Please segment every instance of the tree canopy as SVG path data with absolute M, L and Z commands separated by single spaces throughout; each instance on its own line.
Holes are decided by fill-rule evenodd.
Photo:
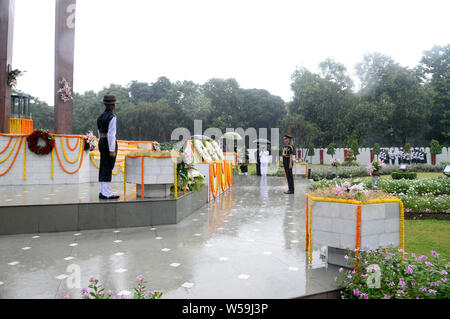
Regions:
M 344 65 L 329 58 L 319 64 L 317 73 L 300 66 L 291 75 L 292 100 L 287 102 L 263 89 L 242 89 L 236 79 L 213 78 L 201 84 L 192 81 L 172 82 L 167 77 L 161 76 L 153 83 L 132 81 L 126 86 L 112 84 L 98 92 L 74 93 L 73 134 L 84 134 L 90 130 L 96 131 L 96 120 L 103 110 L 101 99 L 105 93 L 115 94 L 120 102 L 117 106 L 116 113 L 118 117 L 118 139 L 169 141 L 172 130 L 178 127 L 185 127 L 193 132 L 194 120 L 203 120 L 203 128 L 216 127 L 225 132 L 227 128 L 267 128 L 270 140 L 270 128 L 280 128 L 280 139 L 286 133 L 293 135 L 296 146 L 307 148 L 312 144 L 325 149 L 332 142 L 337 147 L 347 147 L 351 143 L 367 148 L 375 144 L 401 146 L 407 143 L 414 145 L 428 145 L 433 138 L 443 146 L 450 146 L 450 45 L 436 46 L 425 52 L 416 68 L 403 67 L 388 56 L 377 52 L 367 54 L 355 67 L 360 87 L 356 90 L 349 72 Z M 53 107 L 33 97 L 31 106 L 35 127 L 53 130 Z

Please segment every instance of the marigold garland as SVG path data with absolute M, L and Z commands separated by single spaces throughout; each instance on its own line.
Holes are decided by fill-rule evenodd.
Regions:
M 68 158 L 65 150 L 63 138 L 61 136 L 61 143 L 63 154 L 67 162 L 72 164 L 78 162 L 80 156 L 84 149 L 84 146 L 82 149 L 80 146 L 79 151 L 77 158 L 73 161 L 69 160 Z M 79 138 L 78 141 L 79 143 Z
M 21 137 L 20 143 L 13 160 L 11 162 L 9 167 L 2 173 L 0 173 L 0 176 L 2 176 L 8 173 L 11 168 L 15 162 L 16 159 L 19 152 L 20 151 L 23 140 L 23 137 Z
M 56 143 L 54 148 L 57 156 L 57 159 L 63 171 L 67 173 L 68 174 L 74 174 L 78 172 L 81 168 L 83 162 L 84 152 L 81 152 L 81 158 L 79 166 L 75 171 L 71 172 L 70 172 L 64 168 L 64 167 L 61 160 L 57 149 L 56 145 Z M 82 149 L 84 149 L 84 139 L 82 142 Z M 53 161 L 52 162 L 53 164 Z
M 73 151 L 77 148 L 79 144 L 80 138 L 77 138 L 77 142 L 75 146 L 73 148 L 70 146 L 69 139 L 70 138 L 66 137 L 66 142 L 69 149 L 69 150 Z
M 1 154 L 6 151 L 6 148 L 7 150 L 11 142 L 13 137 L 11 135 L 10 138 L 5 148 L 1 151 L 0 150 L 0 154 Z
M 4 159 L 0 160 L 0 163 L 2 163 L 8 160 L 16 146 L 17 142 L 19 139 L 18 137 L 15 141 L 14 145 L 13 146 L 8 154 Z M 10 142 L 9 141 L 8 146 L 10 145 L 11 139 Z M 6 149 L 2 152 L 3 153 Z
M 306 196 L 306 214 L 305 212 L 306 218 L 306 222 L 305 239 L 305 248 L 306 252 L 308 250 L 309 240 L 309 211 L 308 200 L 308 196 Z
M 32 134 L 27 137 L 28 147 L 33 153 L 40 155 L 45 155 L 51 153 L 53 149 L 55 146 L 55 137 L 47 130 L 41 129 L 39 130 L 35 130 Z M 46 143 L 45 147 L 39 146 L 37 145 L 39 138 L 43 139 Z

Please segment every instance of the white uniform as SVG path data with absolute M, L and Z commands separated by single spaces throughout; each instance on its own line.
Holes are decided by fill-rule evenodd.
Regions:
M 262 176 L 266 176 L 267 174 L 267 168 L 269 160 L 269 152 L 267 151 L 260 151 L 259 157 L 260 155 L 260 159 L 261 165 L 260 163 L 261 174 Z

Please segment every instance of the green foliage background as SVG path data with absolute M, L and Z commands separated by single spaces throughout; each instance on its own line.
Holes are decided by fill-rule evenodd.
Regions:
M 270 140 L 270 128 L 280 127 L 280 139 L 286 133 L 293 135 L 296 147 L 307 148 L 312 142 L 316 147 L 325 148 L 331 143 L 335 143 L 335 147 L 347 147 L 352 140 L 362 147 L 371 147 L 376 143 L 401 147 L 408 143 L 412 145 L 428 145 L 433 138 L 443 146 L 450 146 L 450 45 L 436 46 L 424 53 L 418 65 L 414 68 L 402 67 L 389 56 L 376 52 L 366 54 L 361 62 L 354 67 L 360 82 L 360 86 L 357 91 L 345 66 L 329 58 L 319 64 L 319 71 L 315 73 L 302 67 L 295 70 L 291 77 L 292 100 L 286 101 L 263 89 L 243 89 L 234 78 L 225 79 L 213 78 L 201 85 L 191 81 L 173 82 L 163 76 L 152 84 L 134 81 L 125 86 L 113 84 L 98 92 L 90 91 L 74 94 L 73 134 L 83 134 L 90 130 L 96 131 L 96 119 L 104 110 L 100 101 L 105 93 L 115 94 L 120 102 L 117 107 L 118 139 L 170 141 L 172 129 L 186 126 L 192 133 L 194 120 L 202 120 L 203 129 L 214 126 L 225 132 L 227 128 L 267 128 Z M 35 97 L 31 109 L 36 129 L 41 128 L 53 130 L 53 108 Z

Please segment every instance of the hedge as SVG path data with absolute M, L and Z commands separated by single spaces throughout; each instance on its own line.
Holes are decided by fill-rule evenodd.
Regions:
M 403 179 L 407 179 L 412 180 L 417 179 L 417 173 L 413 172 L 393 172 L 391 176 L 392 178 L 392 179 L 396 180 Z

